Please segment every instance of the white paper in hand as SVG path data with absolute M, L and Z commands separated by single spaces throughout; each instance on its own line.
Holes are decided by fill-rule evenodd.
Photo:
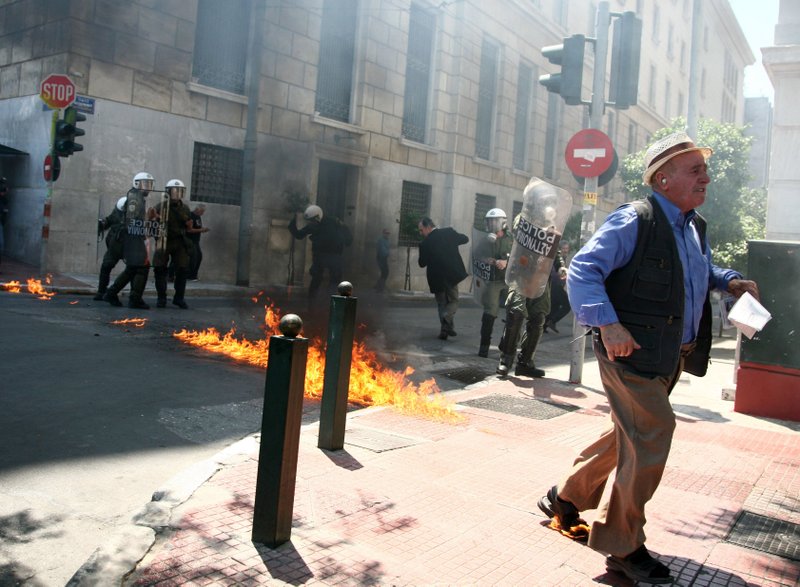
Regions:
M 746 336 L 750 339 L 765 326 L 772 316 L 751 294 L 745 292 L 736 302 L 730 310 L 728 314 L 728 320 L 733 324 Z

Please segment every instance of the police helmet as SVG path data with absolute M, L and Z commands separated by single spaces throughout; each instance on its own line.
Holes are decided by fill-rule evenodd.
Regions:
M 139 172 L 134 176 L 132 184 L 134 188 L 149 192 L 153 189 L 154 183 L 154 179 L 152 175 L 146 172 Z
M 127 200 L 127 196 L 123 196 L 117 201 L 116 206 L 117 210 L 122 211 L 124 211 L 125 204 Z
M 186 189 L 184 184 L 181 180 L 173 179 L 168 181 L 166 185 L 165 190 L 171 197 L 174 189 L 177 193 L 177 199 L 182 199 L 185 193 Z
M 304 212 L 304 217 L 306 221 L 313 221 L 320 222 L 323 217 L 323 212 L 320 206 L 314 205 L 309 205 Z
M 485 216 L 485 223 L 487 231 L 491 233 L 495 233 L 505 229 L 507 217 L 505 212 L 499 208 L 493 208 L 488 211 Z

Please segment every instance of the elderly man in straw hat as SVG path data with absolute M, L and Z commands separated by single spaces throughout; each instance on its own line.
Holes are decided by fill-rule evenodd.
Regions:
M 689 136 L 679 131 L 656 142 L 646 152 L 643 180 L 653 191 L 645 200 L 628 203 L 614 211 L 570 263 L 567 282 L 571 307 L 580 323 L 592 328 L 594 348 L 611 413 L 609 428 L 577 457 L 569 474 L 537 502 L 540 509 L 552 520 L 550 526 L 573 538 L 587 540 L 591 547 L 608 555 L 607 569 L 622 573 L 634 581 L 672 583 L 670 569 L 651 555 L 645 546 L 645 505 L 655 492 L 665 468 L 676 420 L 668 396 L 684 370 L 702 376 L 706 372 L 711 340 L 710 287 L 740 296 L 746 291 L 758 298 L 757 285 L 734 271 L 719 268 L 712 263 L 704 219 L 694 210 L 704 203 L 708 184 L 707 161 L 713 150 L 696 146 Z M 608 477 L 616 466 L 617 471 L 609 500 L 589 529 L 579 512 L 598 507 Z

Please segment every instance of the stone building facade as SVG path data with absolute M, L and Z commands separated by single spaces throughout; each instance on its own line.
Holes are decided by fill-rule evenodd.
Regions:
M 594 36 L 597 2 L 582 0 L 273 0 L 8 0 L 0 3 L 0 144 L 6 150 L 0 160 L 13 192 L 11 220 L 6 229 L 6 254 L 41 265 L 43 271 L 96 272 L 105 246 L 96 239 L 96 218 L 109 212 L 139 170 L 153 173 L 159 187 L 174 177 L 185 181 L 191 201 L 206 203 L 203 279 L 266 285 L 302 283 L 310 260 L 304 240 L 293 245 L 286 227 L 296 204 L 306 198 L 349 225 L 355 241 L 346 254 L 346 275 L 357 287 L 369 287 L 377 274 L 373 248 L 384 227 L 392 232 L 390 289 L 426 290 L 424 272 L 416 265 L 416 220 L 424 215 L 468 233 L 490 207 L 503 207 L 510 215 L 521 207 L 521 191 L 532 175 L 569 189 L 579 212 L 584 194 L 563 161 L 566 142 L 589 121 L 586 106 L 568 106 L 536 81 L 554 70 L 540 51 L 574 32 Z M 690 99 L 689 64 L 694 53 L 701 72 L 696 93 L 699 115 L 742 124 L 743 116 L 742 77 L 753 56 L 726 0 L 701 1 L 702 40 L 692 54 L 692 0 L 608 0 L 611 13 L 633 10 L 644 20 L 638 104 L 627 110 L 606 109 L 603 123 L 621 158 L 645 146 L 652 132 L 687 111 Z M 49 192 L 40 169 L 48 150 L 52 117 L 39 98 L 39 84 L 50 73 L 67 73 L 94 108 L 84 124 L 83 151 L 63 160 L 60 177 Z M 617 179 L 601 188 L 599 208 L 603 216 L 626 198 Z M 589 101 L 594 56 L 587 43 L 583 98 Z M 41 227 L 45 208 L 49 233 L 43 242 Z

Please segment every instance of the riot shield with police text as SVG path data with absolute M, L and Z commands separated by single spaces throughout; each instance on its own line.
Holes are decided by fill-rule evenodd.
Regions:
M 151 218 L 151 232 L 153 239 L 153 265 L 161 267 L 166 266 L 167 262 L 167 228 L 169 219 L 170 205 L 170 199 L 168 193 L 162 193 L 160 201 L 149 215 Z
M 514 240 L 506 273 L 506 284 L 526 297 L 533 299 L 540 297 L 545 291 L 550 275 L 551 268 L 559 247 L 559 242 L 572 208 L 572 197 L 567 191 L 534 177 L 525 188 L 523 195 L 523 208 L 514 220 L 513 230 Z
M 154 235 L 153 222 L 148 219 L 144 192 L 133 188 L 128 192 L 125 204 L 125 226 L 123 232 L 123 257 L 126 265 L 132 267 L 149 265 L 150 261 L 147 245 L 147 239 Z
M 473 283 L 472 289 L 475 300 L 481 304 L 485 283 L 491 280 L 492 276 L 492 272 L 494 268 L 492 264 L 493 258 L 493 244 L 496 239 L 496 235 L 473 227 L 471 243 L 472 247 L 471 256 Z

